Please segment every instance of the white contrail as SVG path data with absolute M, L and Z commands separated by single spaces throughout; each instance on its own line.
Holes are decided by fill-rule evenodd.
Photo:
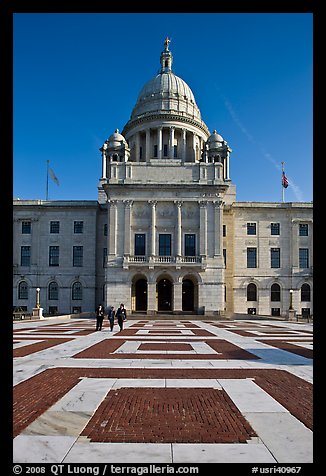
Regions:
M 263 146 L 252 136 L 247 129 L 240 120 L 238 115 L 235 111 L 229 100 L 225 96 L 219 92 L 222 99 L 226 108 L 230 114 L 234 122 L 239 128 L 247 138 L 250 142 L 259 148 L 263 156 L 271 162 L 277 170 L 281 171 L 282 169 L 280 164 L 273 158 L 271 154 L 265 151 Z M 288 182 L 289 180 L 289 185 L 293 191 L 298 201 L 303 201 L 303 195 L 301 191 L 299 186 L 296 185 L 293 179 L 287 174 Z M 217 90 L 219 88 L 216 86 Z

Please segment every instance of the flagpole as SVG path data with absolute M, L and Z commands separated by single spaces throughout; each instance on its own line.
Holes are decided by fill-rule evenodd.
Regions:
M 283 161 L 281 162 L 282 166 L 282 179 L 281 183 L 282 189 L 282 201 L 284 204 L 284 188 L 283 184 L 284 168 L 284 163 Z
M 49 176 L 48 178 L 49 174 L 49 160 L 47 160 L 47 171 L 46 186 L 46 200 L 48 200 L 48 182 L 49 180 L 48 181 Z

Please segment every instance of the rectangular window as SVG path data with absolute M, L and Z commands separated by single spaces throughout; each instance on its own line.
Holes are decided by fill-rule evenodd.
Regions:
M 108 232 L 108 226 L 106 222 L 104 225 L 104 229 L 103 230 L 104 236 L 107 236 Z
M 168 155 L 168 148 L 167 144 L 164 144 L 163 147 L 163 153 L 164 157 L 167 157 Z
M 31 234 L 31 221 L 22 221 L 22 234 Z
M 271 248 L 271 268 L 280 268 L 280 248 Z
M 21 266 L 30 266 L 30 260 L 31 250 L 30 246 L 22 246 L 21 249 Z
M 257 266 L 257 248 L 247 248 L 247 268 L 256 268 Z
M 156 158 L 158 155 L 158 146 L 156 145 L 154 145 L 154 152 L 153 156 Z
M 56 306 L 49 306 L 49 313 L 50 315 L 54 315 L 58 314 L 58 307 Z
M 310 308 L 302 308 L 301 311 L 302 317 L 309 317 L 310 315 Z
M 103 264 L 102 262 L 103 267 L 105 267 L 107 260 L 107 248 L 105 248 L 107 247 L 103 248 Z
M 146 249 L 145 234 L 135 234 L 135 256 L 145 256 L 146 252 Z
M 49 266 L 59 266 L 59 246 L 50 246 L 49 249 Z
M 75 267 L 79 267 L 83 266 L 83 246 L 73 246 L 73 266 Z
M 247 235 L 256 235 L 256 223 L 247 223 Z
M 82 221 L 74 221 L 74 232 L 75 234 L 79 234 L 83 233 L 83 226 L 84 222 Z
M 227 225 L 223 224 L 223 237 L 226 237 L 226 226 Z
M 308 268 L 309 266 L 309 249 L 305 248 L 299 248 L 299 267 L 302 268 Z
M 271 311 L 271 315 L 274 316 L 280 316 L 280 308 L 272 308 Z
M 60 226 L 60 222 L 58 221 L 50 221 L 50 233 L 53 234 L 58 234 L 59 232 Z
M 196 238 L 195 234 L 185 234 L 185 256 L 196 256 Z
M 226 269 L 227 263 L 227 253 L 225 248 L 223 248 L 223 253 L 224 265 Z
M 177 145 L 174 145 L 174 158 L 177 158 Z
M 139 160 L 141 161 L 143 157 L 143 149 L 141 145 L 139 148 Z
M 171 235 L 169 234 L 160 234 L 159 237 L 159 255 L 162 256 L 171 256 Z
M 271 223 L 271 235 L 280 235 L 280 223 Z
M 299 236 L 308 236 L 308 224 L 299 224 Z

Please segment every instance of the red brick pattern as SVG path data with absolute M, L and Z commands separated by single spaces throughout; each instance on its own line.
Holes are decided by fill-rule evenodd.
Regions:
M 149 328 L 147 334 L 139 333 L 140 329 L 133 328 L 129 327 L 128 329 L 123 329 L 123 331 L 119 332 L 119 337 L 132 336 L 139 336 L 150 335 L 161 336 L 163 337 L 168 335 L 172 335 L 186 337 L 196 336 L 199 337 L 215 337 L 215 334 L 210 332 L 205 329 L 190 329 L 192 334 L 185 334 L 182 329 L 177 329 L 177 328 L 170 330 Z
M 14 436 L 16 436 L 25 428 L 61 398 L 78 383 L 80 378 L 108 378 L 153 379 L 162 378 L 185 379 L 234 379 L 253 378 L 256 384 L 269 394 L 292 414 L 309 428 L 312 429 L 313 415 L 312 405 L 313 397 L 313 385 L 298 377 L 283 370 L 265 369 L 181 369 L 166 369 L 150 368 L 146 369 L 132 368 L 52 368 L 44 371 L 16 385 L 13 392 L 13 408 Z
M 192 351 L 193 347 L 189 344 L 185 343 L 169 343 L 171 342 L 165 343 L 159 343 L 147 342 L 149 343 L 144 343 L 140 344 L 138 350 L 157 351 Z
M 285 370 L 250 368 L 249 361 L 260 362 L 257 356 L 225 339 L 220 339 L 213 333 L 190 321 L 155 321 L 143 320 L 131 323 L 123 331 L 112 334 L 107 331 L 109 323 L 105 319 L 102 333 L 97 333 L 102 340 L 69 358 L 76 359 L 74 366 L 50 368 L 15 385 L 13 395 L 13 407 L 14 437 L 19 434 L 78 384 L 81 378 L 112 379 L 132 379 L 131 387 L 112 388 L 99 405 L 81 434 L 94 442 L 198 443 L 245 443 L 257 435 L 224 389 L 184 387 L 185 381 L 178 387 L 177 379 L 250 379 L 309 429 L 313 429 L 313 385 Z M 296 345 L 296 340 L 303 342 L 312 342 L 312 332 L 288 329 L 272 324 L 249 322 L 209 321 L 210 325 L 251 339 L 308 358 L 312 358 L 312 350 Z M 14 331 L 14 342 L 36 341 L 32 344 L 14 349 L 14 356 L 18 358 L 76 339 L 82 344 L 84 337 L 95 331 L 95 319 L 61 324 L 44 324 L 35 328 L 25 327 Z M 146 367 L 146 359 L 167 361 L 180 360 L 201 360 L 202 368 L 183 366 Z M 231 368 L 207 367 L 204 362 L 216 359 L 246 360 L 249 367 Z M 105 367 L 96 367 L 96 360 L 90 368 L 82 367 L 84 358 L 89 359 L 120 359 L 119 367 L 112 367 L 109 360 L 104 363 Z M 151 379 L 175 379 L 173 389 L 166 384 L 161 387 L 151 386 Z M 143 359 L 145 368 L 131 366 L 129 360 L 123 368 L 123 359 Z M 127 342 L 137 342 L 138 350 L 127 353 Z M 203 353 L 193 343 L 204 343 L 206 350 L 211 348 L 211 353 Z M 137 379 L 147 379 L 147 387 L 137 386 Z
M 270 345 L 274 345 L 273 346 L 286 351 L 291 352 L 306 358 L 313 359 L 313 350 L 296 345 L 292 343 L 288 340 L 279 340 L 273 339 L 273 341 L 261 339 L 260 342 Z M 312 342 L 311 338 L 310 340 L 307 340 L 307 342 Z M 300 340 L 301 342 L 305 342 L 301 339 Z
M 25 346 L 17 348 L 13 350 L 13 356 L 14 358 L 19 357 L 23 357 L 30 354 L 41 351 L 66 342 L 70 341 L 72 339 L 66 338 L 57 338 L 43 339 L 42 337 L 42 341 L 33 344 L 29 344 Z M 35 340 L 39 338 L 37 338 L 32 337 L 28 340 Z M 22 339 L 20 341 L 24 339 L 22 337 Z
M 220 339 L 213 339 L 204 341 L 212 348 L 212 354 L 184 354 L 180 353 L 171 355 L 172 354 L 155 354 L 155 359 L 181 359 L 188 360 L 190 359 L 207 360 L 209 355 L 209 360 L 224 359 L 240 359 L 259 360 L 259 357 L 227 341 Z M 113 353 L 127 341 L 123 339 L 116 339 L 112 340 L 104 340 L 74 355 L 74 358 L 101 359 L 149 359 L 153 358 L 153 354 L 139 353 L 136 352 L 132 353 Z
M 254 431 L 227 395 L 223 390 L 196 388 L 121 388 L 109 392 L 85 428 L 81 435 L 87 437 L 93 442 L 101 442 L 192 443 L 245 443 L 253 436 L 257 436 Z

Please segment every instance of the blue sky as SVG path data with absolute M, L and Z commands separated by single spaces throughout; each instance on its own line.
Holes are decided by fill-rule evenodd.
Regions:
M 173 55 L 173 69 L 192 89 L 203 119 L 211 132 L 216 128 L 233 150 L 230 160 L 230 177 L 237 186 L 237 201 L 282 201 L 281 162 L 285 161 L 285 172 L 291 185 L 285 190 L 285 201 L 311 201 L 313 197 L 312 83 L 313 57 L 313 15 L 308 13 L 30 13 L 15 13 L 14 18 L 13 61 L 14 84 L 14 101 L 13 194 L 21 199 L 45 199 L 47 159 L 60 182 L 59 186 L 49 180 L 49 200 L 97 200 L 97 184 L 101 174 L 101 155 L 99 149 L 117 127 L 121 132 L 128 120 L 142 86 L 158 73 L 165 36 L 171 38 L 170 49 Z

